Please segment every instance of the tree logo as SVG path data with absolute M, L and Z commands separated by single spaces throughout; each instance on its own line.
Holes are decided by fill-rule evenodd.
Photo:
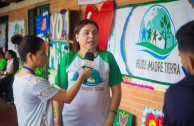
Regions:
M 138 43 L 136 43 L 136 45 L 144 47 L 143 49 L 139 50 L 150 54 L 151 55 L 156 58 L 159 59 L 163 60 L 169 56 L 172 50 L 176 47 L 177 43 L 175 37 L 175 28 L 167 9 L 164 7 L 160 5 L 153 5 L 147 10 L 144 16 L 140 26 L 139 37 Z

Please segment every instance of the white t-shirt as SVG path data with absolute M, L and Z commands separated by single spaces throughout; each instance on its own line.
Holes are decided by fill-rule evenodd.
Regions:
M 54 125 L 53 116 L 53 111 L 52 100 L 50 100 L 54 95 L 58 93 L 58 89 L 52 86 L 45 80 L 32 74 L 28 74 L 28 75 L 20 77 L 16 75 L 13 83 L 13 87 L 14 103 L 16 107 L 17 113 L 17 117 L 19 126 L 52 126 Z
M 6 72 L 10 72 L 10 67 L 12 63 L 13 65 L 13 57 L 10 62 L 8 59 L 7 63 Z
M 92 69 L 92 73 L 91 78 L 88 79 L 86 83 L 82 83 L 82 85 L 78 93 L 71 103 L 69 104 L 64 104 L 62 115 L 63 117 L 63 125 L 66 126 L 101 126 L 106 120 L 108 113 L 109 106 L 110 102 L 110 94 L 109 87 L 112 86 L 119 84 L 122 80 L 122 76 L 118 66 L 114 57 L 110 52 L 98 52 L 94 59 L 94 68 Z M 57 85 L 62 88 L 65 89 L 69 90 L 74 84 L 78 77 L 81 70 L 84 59 L 80 57 L 78 53 L 69 52 L 63 57 L 60 63 L 55 81 L 55 85 Z

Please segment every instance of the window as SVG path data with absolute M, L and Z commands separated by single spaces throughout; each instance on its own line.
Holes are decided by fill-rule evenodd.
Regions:
M 28 10 L 28 34 L 31 35 L 36 35 L 36 29 L 35 20 L 35 16 L 39 15 L 47 11 L 50 12 L 50 4 L 46 4 L 46 5 L 39 6 L 33 9 Z

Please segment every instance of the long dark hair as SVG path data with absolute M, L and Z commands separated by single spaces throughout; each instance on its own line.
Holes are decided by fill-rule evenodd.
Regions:
M 19 60 L 16 53 L 12 50 L 7 50 L 7 51 L 11 56 L 11 58 L 13 58 L 14 72 L 15 74 L 19 68 Z
M 11 58 L 15 58 L 16 57 L 16 53 L 12 50 L 7 50 L 7 51 L 11 56 Z
M 80 50 L 80 46 L 78 42 L 76 41 L 75 36 L 77 33 L 78 35 L 80 31 L 85 25 L 90 24 L 92 24 L 96 27 L 98 32 L 99 32 L 98 24 L 94 21 L 89 19 L 85 19 L 81 21 L 76 25 L 76 26 L 74 30 L 73 39 L 73 50 L 71 51 L 76 52 Z M 98 44 L 96 48 L 97 51 L 100 51 L 99 44 Z

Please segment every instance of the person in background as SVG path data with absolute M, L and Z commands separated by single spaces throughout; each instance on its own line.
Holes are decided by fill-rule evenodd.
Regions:
M 7 50 L 5 53 L 5 59 L 7 59 L 7 65 L 5 70 L 1 71 L 0 72 L 1 75 L 8 75 L 12 77 L 13 77 L 14 71 L 15 73 L 14 63 L 17 62 L 18 62 L 17 59 L 16 53 L 12 50 Z
M 78 94 L 73 101 L 69 104 L 64 104 L 59 102 L 55 102 L 56 123 L 55 121 L 56 126 L 60 125 L 69 126 L 109 126 L 113 125 L 115 117 L 117 113 L 118 108 L 120 104 L 121 96 L 121 86 L 122 76 L 119 68 L 114 57 L 110 52 L 106 51 L 100 51 L 99 46 L 99 31 L 97 23 L 88 19 L 86 19 L 79 22 L 74 31 L 74 37 L 73 52 L 66 53 L 61 60 L 57 73 L 55 81 L 55 85 L 60 89 L 66 91 L 70 89 L 77 79 L 80 70 L 81 70 L 85 55 L 88 52 L 92 52 L 94 55 L 94 66 L 92 70 L 92 75 L 90 79 L 88 79 L 86 83 L 82 83 L 81 89 Z M 110 88 L 112 92 L 112 97 L 110 100 Z
M 193 111 L 194 113 L 194 21 L 192 21 L 184 25 L 177 31 L 176 36 L 178 44 L 179 55 L 181 58 L 183 67 L 184 67 L 189 76 L 177 83 L 170 86 L 165 94 L 165 98 L 163 110 L 164 113 L 163 126 L 193 126 L 194 124 L 194 119 L 193 121 L 194 116 Z
M 15 34 L 11 39 L 13 44 L 18 44 L 18 50 L 20 57 L 21 61 L 23 62 L 23 66 L 21 70 L 15 75 L 15 78 L 13 84 L 14 105 L 16 106 L 17 116 L 19 126 L 40 126 L 44 125 L 48 126 L 52 126 L 54 125 L 52 100 L 68 103 L 70 103 L 76 95 L 80 88 L 81 84 L 84 79 L 88 79 L 92 73 L 90 68 L 86 69 L 82 69 L 78 78 L 76 82 L 68 92 L 64 92 L 56 88 L 51 85 L 45 80 L 35 75 L 35 69 L 44 67 L 47 61 L 46 46 L 44 42 L 41 38 L 35 36 L 27 35 L 23 37 L 19 34 Z
M 7 50 L 5 53 L 5 57 L 7 60 L 7 65 L 5 70 L 1 70 L 0 73 L 2 75 L 4 75 L 4 77 L 0 79 L 0 94 L 1 98 L 3 95 L 4 99 L 5 101 L 7 99 L 5 99 L 8 95 L 9 96 L 9 100 L 8 98 L 7 101 L 11 101 L 12 100 L 12 96 L 10 94 L 12 91 L 12 82 L 14 73 L 18 70 L 19 66 L 18 60 L 16 54 L 13 50 Z
M 4 52 L 2 51 L 0 51 L 0 73 L 3 73 L 4 73 L 5 70 L 7 65 L 7 62 L 4 57 Z M 4 88 L 3 86 L 5 85 L 0 84 L 0 100 L 3 96 L 3 92 Z M 1 74 L 0 75 L 0 80 L 3 76 L 1 78 Z M 4 74 L 2 74 L 2 75 L 3 75 Z
M 0 51 L 0 71 L 3 71 L 6 69 L 7 63 L 7 62 L 4 57 L 4 52 L 2 51 Z M 2 72 L 2 73 L 3 73 L 4 72 Z

